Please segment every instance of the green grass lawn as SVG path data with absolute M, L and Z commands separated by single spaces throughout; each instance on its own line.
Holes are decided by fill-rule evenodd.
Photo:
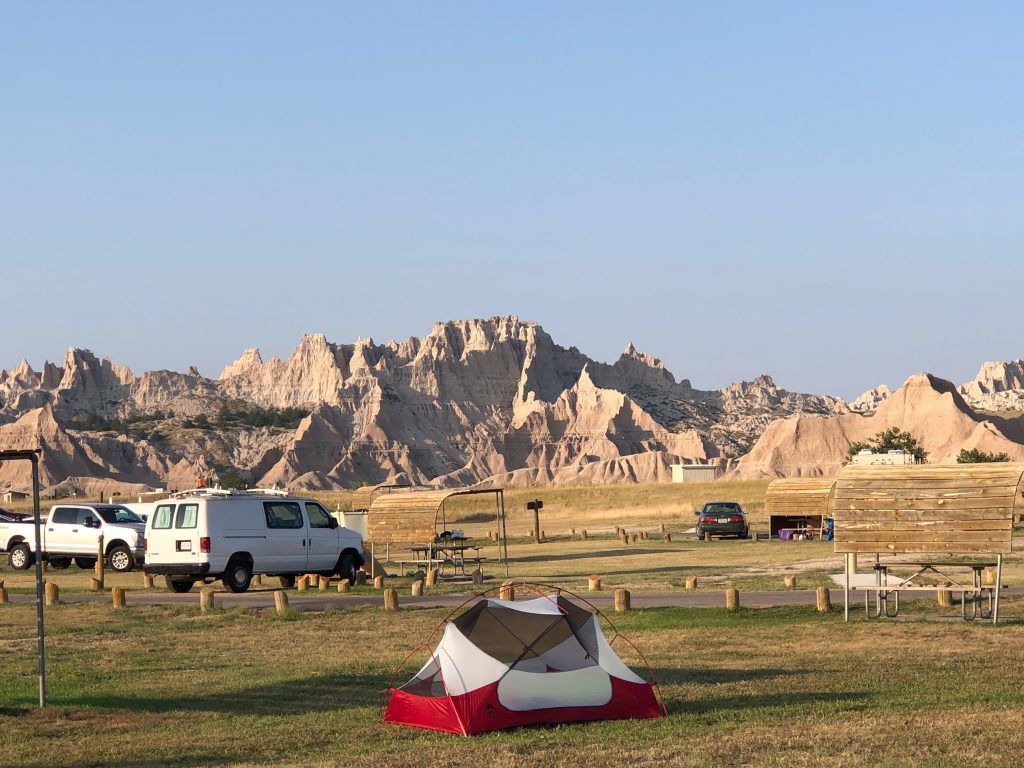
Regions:
M 274 617 L 270 612 L 227 611 L 201 616 L 196 608 L 132 607 L 118 612 L 106 605 L 64 605 L 48 610 L 50 708 L 37 710 L 33 605 L 0 605 L 0 766 L 300 765 L 321 766 L 574 766 L 665 765 L 865 766 L 1018 765 L 1024 744 L 1024 704 L 1017 649 L 1024 638 L 1024 603 L 1006 600 L 1004 626 L 965 625 L 958 621 L 843 623 L 839 613 L 820 615 L 811 608 L 749 610 L 653 609 L 613 615 L 613 620 L 641 647 L 654 668 L 671 715 L 661 720 L 538 727 L 466 738 L 384 725 L 378 707 L 394 666 L 437 625 L 444 611 L 366 609 Z M 401 677 L 408 677 L 423 659 L 417 656 Z

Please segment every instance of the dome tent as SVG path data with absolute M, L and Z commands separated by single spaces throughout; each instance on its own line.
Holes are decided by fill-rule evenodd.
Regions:
M 517 726 L 594 720 L 662 717 L 664 710 L 656 695 L 655 686 L 637 675 L 619 659 L 599 626 L 598 617 L 559 594 L 520 601 L 506 601 L 485 595 L 457 617 L 443 622 L 444 634 L 425 665 L 403 686 L 390 689 L 391 697 L 383 716 L 386 722 L 468 735 Z

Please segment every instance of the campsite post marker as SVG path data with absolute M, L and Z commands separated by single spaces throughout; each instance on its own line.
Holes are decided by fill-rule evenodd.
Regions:
M 543 507 L 543 501 L 538 499 L 526 503 L 527 510 L 532 510 L 534 513 L 534 527 L 533 532 L 535 543 L 541 543 L 542 539 L 539 517 L 539 512 Z

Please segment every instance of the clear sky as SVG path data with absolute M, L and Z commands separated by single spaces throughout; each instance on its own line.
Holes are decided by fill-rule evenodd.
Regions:
M 62 358 L 67 346 L 84 346 L 135 369 L 197 367 L 212 376 L 248 346 L 286 356 L 305 332 L 324 332 L 333 342 L 426 335 L 434 321 L 514 313 L 541 323 L 558 342 L 610 362 L 630 340 L 703 388 L 769 372 L 785 388 L 850 396 L 925 369 L 958 381 L 971 378 L 982 360 L 1024 357 L 1024 101 L 1021 97 L 1024 7 L 1018 3 L 816 2 L 588 3 L 351 2 L 7 3 L 0 9 L 0 367 Z

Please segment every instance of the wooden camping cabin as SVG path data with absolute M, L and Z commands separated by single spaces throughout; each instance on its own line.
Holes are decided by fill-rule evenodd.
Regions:
M 959 465 L 847 466 L 841 471 L 832 494 L 830 507 L 834 521 L 834 552 L 847 555 L 846 576 L 847 615 L 852 564 L 857 554 L 876 554 L 875 570 L 885 573 L 885 565 L 879 566 L 879 554 L 938 554 L 996 558 L 996 585 L 1001 584 L 1002 556 L 1010 552 L 1014 516 L 1024 504 L 1024 463 L 985 463 Z M 948 559 L 912 564 L 933 571 L 940 565 L 974 567 L 976 574 L 979 564 L 972 562 L 956 562 Z M 994 622 L 998 617 L 998 585 L 994 590 Z M 900 589 L 915 588 L 906 579 Z
M 770 536 L 775 539 L 784 530 L 800 531 L 815 536 L 820 534 L 829 515 L 829 502 L 831 493 L 836 482 L 835 478 L 789 478 L 773 480 L 769 485 L 765 497 L 765 511 L 768 517 Z

